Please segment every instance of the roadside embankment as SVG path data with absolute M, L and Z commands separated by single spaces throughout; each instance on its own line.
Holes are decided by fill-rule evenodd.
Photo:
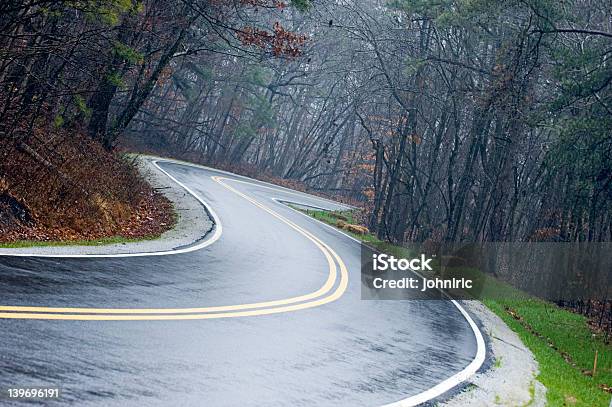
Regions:
M 84 136 L 74 133 L 63 133 L 59 130 L 46 141 L 36 135 L 28 139 L 6 139 L 0 141 L 0 243 L 4 246 L 22 246 L 69 242 L 122 241 L 148 238 L 159 235 L 172 227 L 174 222 L 172 204 L 163 194 L 157 193 L 128 161 L 102 148 L 99 144 Z
M 438 405 L 448 407 L 469 407 L 492 406 L 496 405 L 509 407 L 522 406 L 540 407 L 546 405 L 546 389 L 537 379 L 539 368 L 537 361 L 531 351 L 525 346 L 516 333 L 511 330 L 502 320 L 479 301 L 472 300 L 461 302 L 465 307 L 481 324 L 481 330 L 488 339 L 489 368 L 473 376 L 461 392 L 448 400 Z
M 449 394 L 443 395 L 436 405 L 451 407 L 484 407 L 496 405 L 512 407 L 523 406 L 544 406 L 546 402 L 546 389 L 537 379 L 539 367 L 534 355 L 523 343 L 517 334 L 510 329 L 504 321 L 479 301 L 461 301 L 462 305 L 479 324 L 481 332 L 487 339 L 487 357 L 485 363 L 478 373 L 472 376 L 458 389 L 452 390 Z M 292 205 L 295 209 L 300 210 L 312 217 L 342 230 L 356 239 L 366 243 L 383 243 L 370 233 L 357 233 L 345 227 L 355 220 L 350 212 L 330 212 Z
M 172 219 L 169 230 L 163 230 L 155 236 L 143 236 L 137 240 L 120 240 L 114 243 L 113 239 L 88 241 L 65 242 L 56 242 L 38 247 L 34 241 L 32 247 L 24 244 L 19 247 L 0 248 L 0 254 L 17 253 L 26 253 L 48 255 L 118 254 L 145 253 L 174 250 L 181 247 L 188 246 L 202 239 L 213 228 L 213 224 L 204 206 L 191 194 L 161 171 L 153 162 L 153 158 L 144 156 L 133 158 L 140 174 L 150 184 L 149 188 L 168 202 L 170 212 Z

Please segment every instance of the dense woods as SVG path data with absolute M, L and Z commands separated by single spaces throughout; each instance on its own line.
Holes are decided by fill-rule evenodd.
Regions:
M 358 208 L 355 212 L 317 212 L 321 218 L 369 242 L 437 249 L 435 262 L 477 277 L 491 277 L 492 287 L 511 298 L 520 290 L 545 300 L 479 297 L 534 349 L 551 405 L 594 405 L 595 396 L 609 401 L 609 343 L 612 333 L 612 61 L 612 2 L 608 0 L 0 0 L 0 244 L 31 246 L 32 241 L 119 241 L 157 237 L 174 226 L 178 209 L 139 174 L 132 153 L 151 153 L 209 165 L 348 202 Z M 7 289 L 29 300 L 35 292 L 62 292 L 62 286 L 81 280 L 48 278 L 42 268 L 60 275 L 73 271 L 53 259 L 30 270 L 22 265 L 7 268 Z M 124 285 L 142 293 L 163 288 L 128 272 L 128 284 L 106 277 L 100 264 L 99 292 Z M 209 295 L 198 287 L 171 283 L 175 266 L 168 263 L 157 272 L 169 272 L 161 284 L 171 286 L 173 298 Z M 314 301 L 325 304 L 343 293 L 344 270 L 333 295 L 322 294 Z M 434 325 L 455 320 L 436 310 Z M 212 270 L 228 259 L 211 256 Z M 556 308 L 550 302 L 582 314 L 587 318 Z M 444 355 L 466 344 L 448 345 Z M 193 268 L 207 269 L 208 262 L 199 262 Z M 190 262 L 175 265 L 189 269 Z
M 610 3 L 593 1 L 555 2 L 404 1 L 384 2 L 318 2 L 308 14 L 294 11 L 282 13 L 283 25 L 308 36 L 299 58 L 252 58 L 247 50 L 228 47 L 226 53 L 208 51 L 175 62 L 171 77 L 157 87 L 151 99 L 129 126 L 127 135 L 139 145 L 206 163 L 249 166 L 282 178 L 300 180 L 314 190 L 349 197 L 367 205 L 370 227 L 380 237 L 398 242 L 429 239 L 442 241 L 585 240 L 610 241 L 612 193 L 611 78 Z
M 274 2 L 212 3 L 193 1 L 141 1 L 119 0 L 97 1 L 28 1 L 4 1 L 0 5 L 0 240 L 32 239 L 43 240 L 89 239 L 108 236 L 139 237 L 154 235 L 172 226 L 173 216 L 169 202 L 149 187 L 133 168 L 116 154 L 116 146 L 119 138 L 148 101 L 156 98 L 161 85 L 174 75 L 176 61 L 184 61 L 205 51 L 224 52 L 226 36 L 231 36 L 239 44 L 254 45 L 272 55 L 295 55 L 304 38 L 275 25 L 268 31 L 254 28 L 242 22 L 241 13 L 261 9 L 281 10 L 286 5 Z
M 288 4 L 274 0 L 209 1 L 181 0 L 32 1 L 4 1 L 0 6 L 0 130 L 4 165 L 18 150 L 46 171 L 56 171 L 55 151 L 59 142 L 74 143 L 87 136 L 109 151 L 132 150 L 149 151 L 299 182 L 313 191 L 346 198 L 365 207 L 368 227 L 381 238 L 393 241 L 609 241 L 612 237 L 612 65 L 612 23 L 610 2 L 603 0 L 577 0 L 561 2 L 542 0 L 496 1 L 465 0 L 319 1 L 311 4 L 304 0 Z M 56 175 L 67 190 L 75 189 Z

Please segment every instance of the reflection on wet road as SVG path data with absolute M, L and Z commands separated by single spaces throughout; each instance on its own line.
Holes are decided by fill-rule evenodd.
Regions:
M 455 306 L 447 301 L 361 301 L 359 282 L 359 244 L 271 199 L 296 200 L 318 206 L 333 207 L 329 202 L 259 185 L 234 182 L 233 187 L 310 232 L 334 250 L 345 263 L 349 273 L 349 287 L 337 301 L 314 308 L 257 317 L 183 321 L 64 321 L 0 319 L 0 388 L 56 385 L 63 391 L 59 403 L 71 402 L 77 405 L 172 405 L 255 406 L 316 405 L 333 406 L 382 405 L 422 392 L 466 367 L 477 352 L 473 331 Z M 176 308 L 227 305 L 282 299 L 318 290 L 328 278 L 329 266 L 324 254 L 310 241 L 279 220 L 211 179 L 212 171 L 163 162 L 162 167 L 201 196 L 217 213 L 224 227 L 221 239 L 205 249 L 183 254 L 139 258 L 69 259 L 0 257 L 0 305 L 117 308 Z

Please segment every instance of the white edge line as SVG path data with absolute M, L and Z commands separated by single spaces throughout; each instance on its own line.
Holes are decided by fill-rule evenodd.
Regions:
M 353 208 L 352 206 L 340 203 L 324 198 L 294 190 L 281 186 L 225 171 L 197 164 L 167 158 L 145 155 L 140 156 L 147 159 L 159 170 L 184 189 L 201 203 L 213 219 L 214 234 L 198 244 L 178 249 L 167 250 L 148 252 L 93 254 L 67 254 L 55 253 L 49 254 L 16 252 L 3 252 L 0 248 L 0 256 L 17 257 L 60 258 L 119 258 L 172 255 L 193 252 L 204 248 L 212 244 L 219 239 L 222 233 L 222 225 L 218 216 L 208 203 L 206 202 L 191 189 L 159 166 L 157 162 L 165 162 L 207 170 L 220 173 L 247 180 L 252 185 L 269 189 L 281 189 L 290 194 L 326 201 L 335 205 L 349 209 Z
M 158 161 L 163 161 L 215 171 L 245 179 L 251 180 L 250 178 L 224 171 L 195 164 L 162 158 L 155 158 L 150 161 L 154 166 L 183 188 L 200 202 L 212 217 L 214 224 L 214 231 L 211 237 L 198 244 L 181 249 L 152 252 L 114 254 L 38 254 L 16 253 L 0 253 L 0 256 L 23 257 L 68 258 L 112 258 L 157 256 L 187 253 L 202 249 L 212 244 L 220 238 L 222 233 L 222 225 L 217 215 L 211 207 L 191 189 L 164 170 L 158 165 Z M 477 352 L 473 361 L 460 372 L 446 379 L 430 389 L 396 402 L 388 404 L 382 407 L 410 407 L 426 402 L 448 391 L 466 380 L 476 372 L 484 362 L 486 353 L 483 336 L 476 324 L 462 306 L 455 300 L 451 300 L 467 321 L 474 333 L 477 343 Z M 309 219 L 320 223 L 358 243 L 362 242 L 330 225 L 309 216 L 297 210 L 293 210 Z M 298 192 L 285 187 L 279 186 L 262 181 L 257 181 L 271 186 L 285 190 L 295 195 L 309 196 L 309 194 Z M 312 195 L 313 198 L 321 199 L 340 206 L 350 207 L 350 206 Z M 276 203 L 291 202 L 284 199 L 272 198 Z M 297 202 L 292 203 L 313 207 L 313 205 Z
M 158 169 L 184 189 L 201 203 L 213 219 L 213 226 L 214 230 L 212 236 L 197 244 L 179 249 L 149 252 L 124 253 L 108 254 L 54 254 L 10 253 L 0 252 L 0 256 L 21 257 L 68 258 L 115 258 L 136 257 L 155 256 L 172 255 L 193 252 L 204 248 L 216 242 L 222 236 L 222 225 L 219 218 L 213 209 L 201 198 L 192 190 L 160 167 L 157 162 L 164 159 L 154 159 L 150 162 Z
M 223 170 L 214 168 L 199 164 L 192 163 L 180 160 L 153 156 L 149 155 L 140 155 L 143 157 L 147 157 L 156 161 L 165 161 L 171 163 L 179 164 L 207 170 L 233 176 L 234 177 L 243 179 L 254 185 L 270 189 L 281 189 L 288 193 L 299 196 L 304 196 L 311 199 L 313 198 L 328 202 L 332 204 L 345 207 L 347 210 L 352 209 L 356 209 L 354 206 L 334 201 L 330 199 L 310 194 L 306 192 L 297 191 L 283 186 L 260 180 Z
M 469 314 L 458 301 L 451 299 L 450 300 L 465 318 L 472 330 L 476 339 L 477 347 L 477 351 L 473 360 L 461 371 L 446 379 L 429 389 L 417 394 L 398 401 L 387 404 L 381 407 L 408 407 L 415 406 L 429 401 L 449 391 L 468 379 L 477 372 L 485 361 L 486 352 L 486 348 L 483 336 L 479 328 Z M 361 245 L 362 242 L 330 225 L 308 215 L 298 210 L 291 208 L 296 212 L 329 228 L 345 236 Z M 305 203 L 288 201 L 284 199 L 271 198 L 280 204 L 284 202 L 313 207 Z M 419 273 L 414 273 L 421 277 Z

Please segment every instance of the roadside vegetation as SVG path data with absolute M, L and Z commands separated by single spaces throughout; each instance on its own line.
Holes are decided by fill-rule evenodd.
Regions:
M 480 282 L 483 290 L 480 294 L 483 303 L 517 333 L 525 345 L 532 351 L 538 362 L 540 370 L 538 380 L 547 387 L 547 401 L 549 406 L 575 406 L 586 407 L 595 406 L 608 407 L 612 396 L 612 346 L 604 332 L 592 330 L 586 317 L 516 290 L 512 286 L 493 277 L 478 275 L 479 271 L 462 269 L 457 272 L 464 276 L 469 276 Z M 366 243 L 386 244 L 370 233 L 355 233 L 348 230 L 345 225 L 358 223 L 354 211 L 327 211 L 295 208 L 314 218 L 340 229 L 354 237 Z
M 142 239 L 159 235 L 174 226 L 175 216 L 171 202 L 151 187 L 128 160 L 106 151 L 97 143 L 84 137 L 57 131 L 52 142 L 44 143 L 40 137 L 35 137 L 27 144 L 14 144 L 9 140 L 0 141 L 0 210 L 0 243 L 9 243 L 13 246 L 25 246 L 40 242 L 47 245 L 68 242 L 75 244 L 99 244 Z M 43 156 L 39 151 L 47 152 Z
M 537 378 L 547 389 L 547 400 L 549 406 L 577 406 L 586 407 L 595 406 L 608 407 L 612 396 L 610 389 L 612 382 L 612 346 L 604 341 L 603 335 L 594 334 L 589 328 L 585 317 L 544 301 L 533 299 L 495 301 L 484 299 L 483 303 L 503 320 L 511 329 L 517 333 L 525 345 L 532 351 L 539 365 L 540 373 Z M 593 377 L 593 370 L 596 351 L 598 356 L 597 369 Z
M 332 197 L 364 208 L 360 213 L 308 213 L 363 241 L 400 247 L 408 242 L 487 242 L 608 243 L 612 241 L 612 63 L 609 0 L 391 0 L 387 1 L 273 0 L 210 1 L 206 0 L 129 1 L 123 0 L 0 1 L 0 242 L 26 246 L 32 242 L 98 243 L 155 237 L 174 224 L 172 205 L 145 182 L 121 152 L 150 152 L 226 169 L 299 190 Z M 586 269 L 574 273 L 573 285 L 592 288 L 590 296 L 566 305 L 584 318 L 551 304 L 526 301 L 487 304 L 510 323 L 539 357 L 552 405 L 601 404 L 611 383 L 608 341 L 612 335 L 612 302 L 599 274 Z M 598 350 L 599 368 L 590 366 Z
M 295 209 L 299 210 L 318 220 L 322 221 L 344 231 L 346 233 L 362 241 L 367 242 L 382 243 L 382 241 L 372 234 L 364 227 L 360 225 L 356 218 L 354 211 L 329 211 L 306 209 L 304 209 L 291 205 Z
M 99 239 L 81 240 L 51 240 L 47 241 L 33 240 L 18 240 L 10 242 L 0 242 L 0 248 L 16 248 L 39 247 L 68 246 L 98 246 L 116 244 L 124 244 L 159 238 L 159 235 L 149 235 L 138 238 L 127 238 L 120 236 L 113 236 Z
M 247 52 L 278 58 L 296 58 L 306 38 L 285 29 L 278 21 L 261 28 L 259 16 L 281 13 L 287 4 L 275 1 L 219 2 L 214 4 L 204 1 L 70 1 L 0 1 L 0 243 L 25 246 L 32 242 L 94 244 L 148 238 L 159 235 L 174 225 L 174 213 L 170 202 L 151 188 L 132 165 L 121 157 L 123 136 L 141 111 L 165 83 L 175 81 L 173 71 L 185 63 L 202 72 L 197 66 L 186 60 L 198 54 L 210 57 L 211 53 Z M 296 9 L 305 10 L 310 4 L 303 0 L 291 1 Z M 254 12 L 249 21 L 241 18 Z M 174 149 L 164 148 L 165 156 Z M 226 44 L 227 37 L 232 37 L 231 44 Z

